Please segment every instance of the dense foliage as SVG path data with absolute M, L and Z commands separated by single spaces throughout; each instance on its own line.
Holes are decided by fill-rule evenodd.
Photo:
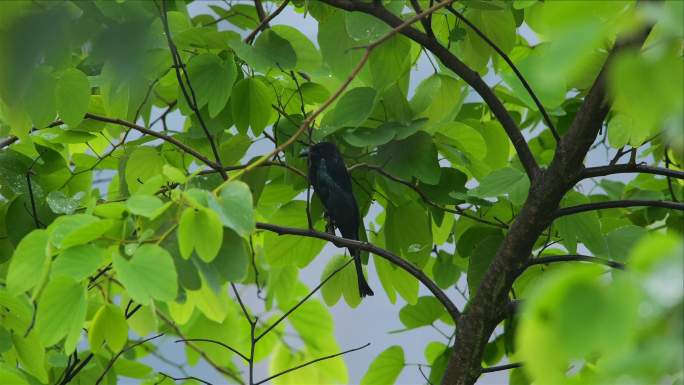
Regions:
M 116 384 L 134 377 L 146 384 L 170 384 L 176 381 L 139 360 L 157 351 L 158 332 L 186 342 L 186 365 L 205 361 L 230 381 L 253 385 L 253 364 L 266 360 L 275 384 L 348 383 L 348 372 L 337 340 L 329 308 L 342 300 L 353 309 L 361 303 L 349 257 L 341 253 L 328 261 L 318 288 L 308 288 L 297 278 L 329 241 L 347 247 L 346 240 L 328 235 L 320 201 L 307 193 L 307 159 L 298 156 L 311 142 L 334 141 L 347 159 L 364 223 L 362 256 L 372 267 L 375 294 L 395 303 L 406 332 L 439 322 L 452 336 L 438 341 L 424 341 L 425 383 L 467 383 L 488 370 L 511 369 L 510 384 L 572 384 L 683 383 L 682 247 L 684 183 L 684 81 L 682 72 L 683 2 L 490 0 L 357 2 L 345 0 L 228 1 L 209 4 L 210 14 L 189 15 L 187 1 L 13 1 L 0 3 L 0 158 L 0 384 Z M 362 384 L 392 384 L 405 366 L 404 349 L 397 344 L 380 353 L 368 368 Z M 283 8 L 318 22 L 315 43 L 294 26 L 276 24 Z M 456 310 L 454 285 L 467 281 L 469 304 Z M 432 75 L 412 81 L 417 65 L 434 68 Z M 293 347 L 282 336 L 293 332 L 302 343 Z M 282 372 L 321 357 L 326 359 L 279 376 Z M 419 295 L 420 283 L 428 286 L 431 295 Z M 530 245 L 514 246 L 528 236 Z

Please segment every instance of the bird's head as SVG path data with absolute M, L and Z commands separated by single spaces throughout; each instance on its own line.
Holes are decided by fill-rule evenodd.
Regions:
M 301 154 L 301 156 L 308 156 L 313 163 L 321 159 L 332 159 L 336 158 L 341 157 L 340 153 L 336 146 L 332 143 L 328 142 L 321 142 L 311 146 L 307 151 Z

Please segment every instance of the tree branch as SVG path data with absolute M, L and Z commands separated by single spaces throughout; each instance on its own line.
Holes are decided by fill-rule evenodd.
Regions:
M 255 5 L 258 4 L 257 9 L 257 13 L 261 7 L 261 13 L 257 15 L 260 17 L 261 22 L 243 41 L 249 45 L 260 31 L 269 27 L 268 23 L 284 10 L 288 4 L 290 0 L 284 0 L 278 8 L 273 12 L 267 16 L 263 17 L 264 12 L 260 2 L 257 0 L 255 0 Z
M 495 366 L 484 368 L 480 371 L 483 373 L 488 373 L 507 370 L 522 367 L 522 363 L 512 363 L 510 364 L 503 365 L 497 366 Z
M 338 353 L 322 357 L 309 361 L 305 363 L 283 371 L 260 381 L 255 383 L 254 385 L 259 385 L 269 381 L 275 378 L 317 362 L 343 355 L 352 352 L 360 350 L 370 345 L 370 343 L 365 344 L 365 345 Z
M 2 149 L 14 143 L 19 140 L 19 138 L 15 136 L 11 136 L 1 141 L 0 142 L 0 149 Z
M 655 207 L 659 207 L 677 210 L 684 211 L 684 203 L 665 201 L 639 200 L 620 200 L 618 201 L 614 201 L 598 202 L 574 206 L 558 209 L 555 214 L 555 218 L 568 215 L 589 211 L 612 208 L 621 208 L 642 206 Z
M 583 179 L 603 176 L 626 173 L 644 173 L 665 176 L 680 179 L 684 179 L 684 171 L 673 170 L 668 168 L 656 167 L 652 166 L 627 163 L 629 164 L 611 165 L 585 168 L 580 175 L 580 180 Z
M 149 341 L 153 340 L 160 337 L 164 335 L 164 333 L 160 333 L 152 337 L 147 338 L 137 342 L 130 346 L 121 350 L 110 360 L 105 368 L 101 374 L 96 380 L 95 385 L 99 385 L 105 377 L 106 373 L 111 369 L 115 362 L 121 355 L 130 350 Z
M 198 338 L 188 338 L 186 339 L 181 339 L 174 341 L 174 343 L 183 342 L 206 342 L 216 344 L 221 346 L 227 349 L 236 354 L 242 358 L 247 361 L 249 361 L 248 357 L 241 353 L 236 349 L 220 341 L 210 339 Z
M 524 77 L 506 53 L 502 50 L 490 39 L 475 25 L 462 14 L 454 9 L 454 8 L 450 6 L 446 8 L 448 10 L 472 29 L 493 49 L 501 56 L 504 61 L 508 64 L 533 100 L 538 109 L 542 115 L 556 142 L 560 141 L 560 137 L 550 117 L 540 101 Z
M 520 269 L 519 274 L 522 274 L 528 267 L 535 265 L 555 263 L 559 262 L 578 261 L 588 262 L 605 265 L 615 269 L 624 270 L 626 269 L 625 265 L 619 262 L 607 259 L 591 256 L 575 254 L 570 255 L 557 255 L 540 257 L 531 259 Z
M 331 273 L 312 290 L 295 305 L 292 307 L 277 320 L 258 336 L 255 339 L 255 343 L 257 342 L 269 332 L 273 329 L 299 307 L 314 294 L 329 280 L 335 275 L 351 263 L 354 259 L 349 259 L 348 261 L 338 268 Z
M 451 53 L 448 49 L 415 28 L 406 27 L 401 29 L 401 33 L 432 52 L 448 68 L 459 76 L 479 94 L 502 125 L 513 145 L 530 180 L 534 179 L 539 172 L 539 167 L 533 155 L 517 125 L 502 103 L 480 76 Z M 390 26 L 395 28 L 403 24 L 402 20 L 385 8 L 374 3 L 372 4 L 347 0 L 321 0 L 327 4 L 337 8 L 369 14 L 383 21 Z
M 226 179 L 227 175 L 223 170 L 218 149 L 205 123 L 198 106 L 195 92 L 192 86 L 190 78 L 185 66 L 172 39 L 171 33 L 169 28 L 166 7 L 166 0 L 162 0 L 161 4 L 161 19 L 170 51 L 172 56 L 177 80 L 188 106 L 192 109 L 199 122 L 202 129 L 209 143 L 215 159 L 215 163 L 220 167 L 216 170 Z M 185 76 L 185 81 L 187 84 L 187 91 L 181 73 Z
M 394 254 L 386 250 L 369 243 L 340 237 L 323 232 L 311 230 L 280 226 L 261 222 L 256 223 L 257 228 L 263 230 L 271 231 L 281 235 L 285 234 L 317 238 L 331 242 L 339 247 L 344 247 L 353 248 L 370 252 L 383 258 L 409 273 L 417 279 L 430 290 L 435 297 L 441 302 L 455 323 L 460 319 L 460 312 L 456 306 L 442 290 L 428 277 L 419 269 L 409 262 Z
M 457 206 L 453 209 L 441 206 L 434 202 L 421 190 L 411 182 L 398 178 L 386 172 L 381 166 L 371 165 L 364 163 L 359 163 L 349 168 L 351 171 L 361 167 L 370 169 L 375 171 L 387 178 L 408 187 L 418 194 L 425 203 L 441 210 L 465 217 L 477 222 L 501 228 L 507 228 L 506 224 L 490 221 L 471 214 Z

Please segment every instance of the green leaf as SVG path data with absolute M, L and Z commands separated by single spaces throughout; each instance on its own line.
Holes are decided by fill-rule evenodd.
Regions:
M 50 242 L 59 248 L 64 249 L 78 245 L 85 244 L 98 238 L 108 230 L 112 223 L 110 220 L 103 220 L 88 214 L 74 214 L 65 216 L 59 217 L 47 228 L 50 233 Z
M 382 44 L 373 51 L 370 56 L 369 61 L 370 70 L 373 77 L 373 85 L 380 91 L 390 86 L 399 80 L 400 78 L 409 74 L 411 65 L 411 57 L 410 52 L 411 48 L 411 44 L 409 39 L 401 35 L 396 35 Z
M 164 203 L 160 199 L 155 196 L 147 195 L 133 195 L 126 201 L 126 205 L 129 211 L 133 214 L 151 218 L 155 217 L 158 213 L 159 209 L 163 207 Z
M 264 248 L 266 260 L 270 265 L 280 267 L 294 265 L 301 267 L 306 266 L 322 249 L 326 243 L 313 238 L 292 236 L 280 236 L 271 232 L 267 232 L 264 237 Z M 304 201 L 295 200 L 289 202 L 284 205 L 269 219 L 269 223 L 275 224 L 288 227 L 307 228 L 307 221 Z
M 37 128 L 43 128 L 48 126 L 55 118 L 57 114 L 55 95 L 56 80 L 50 71 L 46 67 L 42 66 L 33 72 L 31 81 L 24 97 L 24 101 L 27 111 L 33 122 L 33 125 Z
M 429 124 L 451 121 L 458 113 L 465 96 L 465 84 L 461 81 L 445 75 L 437 74 L 429 77 L 422 81 L 418 86 L 414 96 L 410 102 L 411 107 L 416 117 L 425 117 L 429 119 Z
M 251 77 L 241 80 L 234 85 L 231 102 L 231 106 L 236 126 L 240 132 L 245 133 L 250 126 L 253 134 L 259 136 L 270 120 L 272 108 L 271 105 L 271 95 L 265 84 L 259 79 Z
M 79 282 L 95 272 L 105 259 L 107 255 L 105 250 L 92 244 L 85 245 L 78 245 L 62 250 L 60 254 L 55 260 L 53 264 L 52 271 L 52 276 L 63 275 L 70 276 Z
M 71 127 L 75 127 L 79 125 L 83 119 L 85 114 L 88 110 L 90 99 L 90 85 L 87 76 L 82 72 L 75 68 L 69 68 L 63 72 L 57 81 L 56 88 L 56 104 L 59 115 L 64 122 Z
M 499 246 L 503 240 L 503 235 L 494 235 L 488 236 L 480 241 L 475 248 L 472 253 L 468 267 L 467 279 L 471 296 L 474 296 L 478 288 L 481 281 L 494 258 L 499 247 Z
M 128 340 L 128 325 L 124 316 L 120 309 L 114 305 L 110 304 L 106 304 L 101 306 L 93 318 L 93 322 L 88 334 L 88 338 L 90 350 L 97 353 L 102 347 L 105 340 L 111 351 L 118 352 L 122 350 Z
M 358 127 L 368 118 L 375 107 L 377 92 L 374 88 L 368 87 L 358 87 L 347 91 L 340 97 L 334 109 L 326 114 L 321 123 L 321 127 L 315 133 L 315 137 L 319 138 L 323 138 L 333 133 L 343 127 Z
M 432 247 L 432 239 L 431 225 L 427 214 L 422 206 L 415 202 L 409 202 L 397 207 L 390 205 L 387 209 L 387 213 L 384 230 L 386 245 L 388 249 L 405 258 L 421 269 L 428 260 Z M 406 226 L 408 222 L 412 226 Z
M 7 286 L 9 291 L 16 294 L 32 289 L 41 279 L 49 267 L 50 259 L 48 255 L 48 231 L 41 229 L 35 229 L 24 237 L 17 246 L 10 261 L 7 276 Z
M 225 61 L 214 54 L 204 53 L 192 57 L 187 63 L 188 71 L 188 75 L 197 99 L 198 108 L 201 108 L 208 104 L 208 109 L 210 117 L 215 117 L 223 110 L 227 103 L 230 96 L 233 85 L 237 77 L 237 70 L 231 54 Z
M 465 154 L 470 158 L 478 160 L 484 159 L 488 151 L 488 147 L 483 137 L 477 130 L 470 126 L 459 122 L 448 122 L 432 126 L 430 131 L 435 133 L 440 142 L 451 145 Z
M 335 12 L 318 24 L 317 39 L 320 50 L 324 63 L 328 66 L 335 77 L 341 80 L 347 77 L 358 63 L 363 54 L 362 50 L 352 48 L 359 46 L 358 42 L 349 37 L 348 31 L 354 33 L 355 29 L 347 29 L 345 26 L 345 18 L 354 16 L 340 12 Z M 363 28 L 359 28 L 358 31 L 365 31 L 369 24 L 366 24 Z M 372 23 L 374 18 L 369 17 Z M 360 14 L 358 16 L 364 16 Z
M 221 246 L 223 235 L 223 228 L 220 217 L 213 211 L 206 209 L 196 209 L 188 207 L 184 211 L 181 217 L 178 228 L 178 238 L 180 251 L 183 258 L 188 259 L 194 249 L 202 260 L 206 262 L 211 262 L 216 256 Z
M 413 305 L 407 304 L 400 310 L 399 317 L 402 323 L 405 326 L 410 329 L 431 325 L 441 317 L 445 312 L 444 308 L 436 298 L 432 297 L 423 296 L 418 298 L 417 303 Z
M 18 360 L 24 370 L 38 379 L 42 384 L 47 384 L 49 378 L 46 369 L 45 349 L 36 335 L 36 333 L 30 333 L 27 337 L 23 338 L 20 334 L 16 333 L 12 335 L 14 349 L 17 352 Z
M 113 256 L 113 265 L 118 277 L 133 300 L 144 305 L 150 304 L 152 300 L 169 301 L 174 300 L 177 294 L 177 273 L 172 258 L 168 252 L 161 247 L 151 244 L 144 244 L 137 248 L 131 259 L 127 260 L 117 254 Z
M 437 157 L 437 150 L 431 137 L 423 131 L 420 131 L 415 134 L 403 140 L 397 141 L 393 141 L 381 147 L 378 152 L 377 163 L 382 166 L 385 171 L 392 175 L 405 180 L 410 180 L 414 177 L 428 184 L 435 184 L 439 182 L 440 174 L 440 169 Z
M 609 232 L 606 236 L 606 241 L 609 254 L 611 258 L 622 261 L 626 260 L 626 259 L 633 247 L 640 239 L 648 234 L 648 231 L 642 227 L 630 225 L 628 226 L 623 226 Z
M 69 276 L 56 276 L 49 281 L 38 302 L 35 328 L 43 346 L 52 346 L 63 338 L 67 337 L 64 348 L 67 353 L 71 353 L 75 348 L 80 336 L 81 328 L 85 320 L 87 307 L 85 286 Z
M 269 30 L 274 32 L 279 36 L 288 41 L 291 46 L 296 48 L 296 67 L 304 71 L 315 71 L 319 69 L 322 63 L 321 55 L 318 50 L 314 45 L 307 37 L 307 36 L 294 27 L 286 25 L 273 25 Z
M 306 345 L 315 351 L 324 352 L 336 347 L 334 340 L 334 325 L 332 316 L 327 308 L 319 301 L 315 299 L 310 299 L 303 303 L 300 307 L 287 318 L 292 326 L 298 333 Z M 310 330 L 315 330 L 315 333 L 311 333 Z
M 598 215 L 595 211 L 590 211 L 564 216 L 556 219 L 555 223 L 563 243 L 570 253 L 576 253 L 576 248 L 577 242 L 581 242 L 591 251 L 596 254 L 601 254 L 605 252 L 606 248 L 606 243 L 601 231 L 601 225 Z M 561 202 L 562 207 L 572 206 L 589 203 L 589 199 L 585 196 L 571 190 Z
M 223 240 L 217 256 L 214 260 L 213 263 L 218 269 L 226 280 L 234 282 L 242 280 L 247 273 L 250 259 L 249 248 L 245 239 L 241 238 L 237 233 L 229 229 L 224 229 Z
M 384 124 L 375 128 L 365 128 L 363 127 L 351 130 L 344 133 L 343 137 L 346 142 L 356 147 L 366 147 L 371 146 L 371 147 L 383 145 L 391 141 L 395 137 L 395 132 L 391 129 L 396 127 L 396 125 L 390 124 Z
M 125 180 L 129 191 L 136 192 L 145 182 L 154 177 L 162 174 L 163 165 L 166 163 L 163 158 L 157 150 L 151 147 L 139 146 L 132 153 L 126 162 L 125 171 Z
M 393 345 L 378 355 L 371 363 L 366 373 L 359 384 L 363 385 L 391 385 L 395 383 L 405 364 L 404 357 L 404 352 L 401 346 Z
M 508 167 L 501 169 L 495 170 L 484 178 L 476 189 L 470 192 L 481 198 L 490 197 L 496 197 L 507 193 L 512 203 L 520 206 L 526 198 L 530 185 L 527 175 L 522 171 Z
M 297 60 L 297 56 L 290 42 L 282 37 L 276 32 L 268 28 L 259 35 L 254 45 L 256 49 L 268 54 L 270 58 L 277 65 L 275 66 L 286 70 L 294 68 Z
M 79 208 L 80 204 L 80 200 L 79 198 L 83 196 L 83 193 L 78 193 L 71 198 L 67 196 L 67 195 L 60 191 L 52 191 L 47 196 L 46 200 L 50 208 L 54 213 L 61 214 L 73 214 L 75 210 Z
M 252 194 L 249 187 L 246 183 L 239 181 L 232 181 L 225 185 L 221 191 L 218 202 L 212 199 L 209 200 L 209 207 L 215 211 L 219 216 L 224 226 L 228 227 L 234 230 L 241 236 L 247 238 L 255 229 L 255 221 L 253 213 L 253 207 Z
M 4 363 L 0 363 L 0 383 L 6 384 L 19 385 L 30 385 L 20 370 L 10 366 Z
M 326 305 L 330 307 L 334 306 L 338 302 L 342 295 L 344 288 L 344 281 L 342 275 L 342 271 L 340 271 L 326 282 L 321 289 L 321 294 Z M 321 272 L 321 281 L 326 278 L 345 263 L 346 259 L 344 255 L 337 255 L 329 260 Z

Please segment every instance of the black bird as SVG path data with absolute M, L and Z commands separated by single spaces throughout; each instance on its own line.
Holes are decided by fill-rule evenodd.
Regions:
M 326 215 L 339 230 L 344 238 L 358 240 L 360 222 L 358 206 L 352 191 L 351 179 L 340 153 L 336 146 L 329 142 L 320 142 L 310 147 L 308 151 L 309 161 L 309 168 L 308 172 L 309 180 L 325 209 Z M 361 297 L 374 295 L 363 274 L 359 250 L 349 248 L 349 252 L 353 256 L 357 274 L 359 293 Z

